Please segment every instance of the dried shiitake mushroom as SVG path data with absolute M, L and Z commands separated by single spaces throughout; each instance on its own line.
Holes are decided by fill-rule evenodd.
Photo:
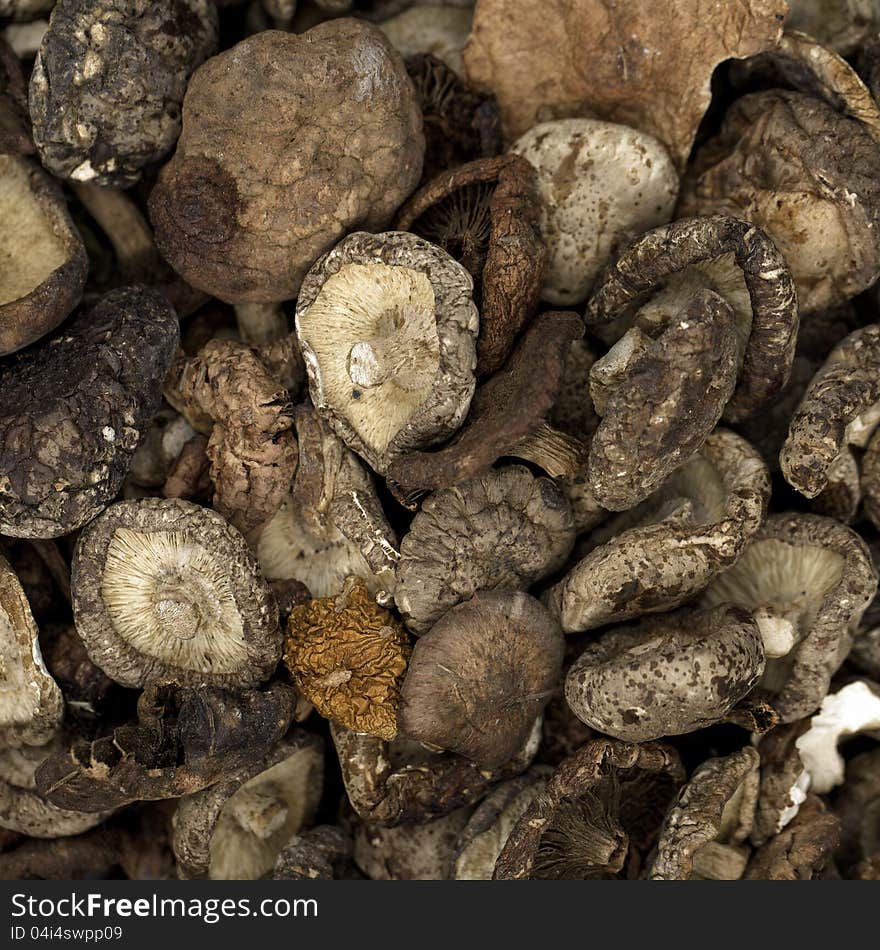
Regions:
M 292 836 L 311 823 L 321 796 L 323 781 L 323 747 L 318 737 L 296 729 L 267 754 L 237 770 L 226 771 L 214 786 L 181 799 L 173 817 L 173 846 L 181 879 L 206 878 L 214 880 L 256 880 L 270 875 L 282 848 Z
M 566 676 L 565 697 L 573 712 L 591 728 L 623 740 L 637 742 L 691 732 L 724 719 L 737 703 L 758 683 L 765 663 L 759 627 L 748 612 L 738 607 L 723 606 L 703 612 L 686 607 L 672 613 L 649 617 L 631 625 L 612 628 L 587 645 Z
M 418 53 L 430 53 L 437 57 L 458 74 L 463 73 L 462 52 L 469 35 L 473 11 L 467 7 L 444 6 L 428 4 L 409 8 L 381 22 L 381 28 L 396 49 L 405 57 Z
M 567 119 L 535 125 L 512 145 L 512 152 L 527 160 L 536 169 L 540 203 L 540 229 L 547 244 L 548 264 L 541 291 L 542 298 L 554 305 L 572 305 L 585 299 L 596 277 L 616 249 L 637 234 L 670 220 L 678 193 L 678 175 L 664 146 L 655 138 L 628 126 L 588 119 Z
M 159 488 L 164 485 L 171 469 L 186 444 L 196 433 L 185 417 L 168 407 L 158 410 L 132 458 L 128 475 L 130 481 L 140 486 L 148 488 Z
M 49 338 L 0 364 L 0 532 L 17 537 L 48 538 L 68 534 L 96 516 L 118 493 L 139 440 L 160 403 L 160 384 L 176 349 L 179 331 L 175 313 L 160 295 L 143 287 L 128 287 L 108 292 L 91 309 L 81 312 Z
M 564 649 L 563 635 L 556 621 L 540 603 L 523 592 L 481 591 L 469 600 L 448 610 L 416 644 L 401 688 L 400 732 L 429 746 L 460 753 L 486 769 L 496 769 L 512 758 L 525 742 L 559 681 Z
M 574 528 L 570 506 L 564 494 L 551 479 L 534 477 L 525 466 L 508 466 L 435 493 L 424 502 L 401 543 L 394 598 L 408 628 L 418 636 L 426 632 L 450 608 L 481 590 L 504 589 L 522 590 L 561 567 L 574 544 Z
M 810 784 L 810 778 L 797 748 L 797 741 L 809 727 L 810 719 L 805 719 L 776 728 L 757 739 L 757 748 L 760 755 L 760 778 L 756 810 L 750 840 L 753 845 L 760 846 L 781 832 L 793 819 L 806 799 Z
M 315 880 L 352 878 L 353 842 L 347 832 L 337 825 L 320 825 L 292 837 L 279 852 L 272 873 L 272 880 Z
M 743 876 L 743 880 L 811 880 L 824 869 L 840 841 L 840 823 L 834 815 L 828 813 L 824 804 L 817 796 L 810 794 L 797 815 L 787 827 L 755 852 Z
M 55 5 L 36 59 L 30 82 L 30 110 L 36 147 L 46 168 L 59 178 L 119 187 L 131 185 L 139 179 L 144 167 L 163 158 L 173 147 L 180 130 L 180 108 L 191 72 L 217 48 L 217 11 L 209 0 L 60 0 Z
M 851 644 L 851 636 L 877 589 L 877 575 L 864 542 L 855 532 L 831 519 L 813 515 L 792 513 L 771 516 L 738 560 L 708 586 L 700 601 L 705 605 L 732 604 L 750 611 L 758 626 L 768 661 L 760 689 L 784 722 L 791 722 L 813 712 L 827 692 L 831 678 L 843 661 Z
M 846 872 L 862 861 L 869 861 L 876 864 L 880 855 L 880 747 L 875 747 L 852 758 L 846 765 L 845 782 L 834 800 L 833 811 L 841 823 L 841 845 L 834 857 Z
M 397 734 L 397 711 L 400 700 L 400 687 L 410 654 L 409 640 L 402 626 L 389 611 L 377 605 L 361 578 L 349 578 L 337 596 L 314 600 L 291 611 L 285 638 L 284 662 L 301 694 L 314 705 L 319 713 L 348 729 L 390 740 Z
M 377 473 L 384 473 L 395 456 L 448 439 L 462 424 L 473 396 L 478 314 L 472 299 L 473 281 L 466 269 L 441 249 L 412 234 L 401 232 L 374 234 L 359 232 L 349 236 L 314 264 L 302 284 L 297 302 L 296 328 L 308 374 L 312 402 L 347 445 L 363 457 Z
M 183 127 L 175 155 L 163 169 L 150 198 L 150 212 L 161 253 L 189 283 L 228 302 L 274 302 L 296 297 L 304 276 L 316 259 L 347 233 L 359 228 L 378 230 L 386 226 L 398 206 L 419 181 L 425 145 L 416 96 L 401 59 L 380 30 L 361 21 L 341 19 L 320 24 L 302 35 L 267 30 L 212 58 L 192 75 L 183 106 Z
M 281 638 L 275 601 L 243 537 L 214 512 L 181 500 L 148 498 L 117 503 L 88 525 L 79 537 L 72 565 L 73 608 L 76 625 L 92 660 L 115 681 L 134 688 L 158 677 L 172 678 L 186 684 L 208 684 L 233 688 L 254 686 L 269 678 L 281 657 Z

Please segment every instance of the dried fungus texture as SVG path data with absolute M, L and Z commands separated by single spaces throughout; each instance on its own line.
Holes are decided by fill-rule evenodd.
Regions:
M 190 75 L 217 47 L 217 12 L 208 0 L 60 0 L 53 9 L 49 28 L 41 43 L 30 82 L 30 109 L 36 146 L 44 166 L 61 179 L 122 188 L 137 182 L 146 166 L 163 158 L 173 147 L 180 130 L 181 105 Z
M 834 815 L 827 812 L 823 802 L 812 794 L 791 824 L 755 852 L 744 874 L 744 880 L 810 880 L 816 877 L 828 863 L 840 840 L 840 823 Z
M 320 825 L 292 837 L 279 853 L 272 874 L 272 880 L 300 880 L 304 881 L 343 879 L 351 877 L 352 851 L 352 841 L 343 829 L 335 825 Z
M 397 710 L 400 699 L 400 688 L 410 654 L 409 640 L 403 627 L 390 612 L 375 603 L 362 580 L 351 578 L 337 597 L 318 599 L 293 609 L 290 615 L 285 642 L 284 661 L 302 695 L 312 703 L 320 714 L 348 729 L 390 740 L 397 734 Z
M 301 35 L 266 30 L 209 60 L 192 76 L 183 105 L 183 128 L 174 157 L 163 169 L 149 203 L 158 245 L 164 256 L 189 283 L 228 302 L 271 302 L 294 298 L 309 267 L 347 233 L 358 229 L 381 230 L 420 180 L 424 149 L 420 109 L 402 61 L 379 29 L 349 18 L 322 23 Z
M 810 719 L 803 719 L 772 730 L 768 735 L 761 737 L 757 745 L 761 760 L 760 777 L 757 805 L 750 840 L 754 846 L 759 847 L 780 833 L 793 819 L 806 799 L 810 779 L 796 745 L 797 741 L 809 727 Z
M 143 287 L 129 287 L 109 292 L 90 309 L 80 313 L 53 336 L 0 364 L 0 531 L 13 537 L 56 538 L 72 531 L 94 518 L 118 493 L 138 443 L 160 403 L 162 381 L 177 347 L 179 328 L 174 312 L 160 295 Z
M 0 36 L 0 154 L 31 154 L 34 150 L 30 129 L 30 117 L 28 111 L 26 87 L 19 60 L 14 51 L 4 39 Z
M 452 488 L 438 491 L 425 501 L 401 544 L 401 557 L 396 570 L 395 602 L 409 629 L 417 635 L 425 633 L 447 610 L 481 590 L 522 590 L 562 566 L 574 543 L 574 527 L 569 502 L 553 480 L 534 477 L 524 466 L 511 466 L 496 470 Z
M 506 137 L 514 139 L 540 121 L 571 116 L 590 116 L 624 124 L 647 133 L 665 143 L 678 167 L 684 166 L 700 122 L 711 100 L 710 80 L 715 67 L 724 60 L 752 55 L 778 42 L 788 6 L 785 1 L 756 0 L 720 6 L 707 0 L 677 0 L 660 6 L 627 0 L 610 5 L 599 0 L 581 0 L 536 4 L 528 0 L 481 0 L 476 9 L 472 32 L 464 56 L 468 76 L 476 85 L 493 90 L 499 101 Z
M 269 370 L 253 348 L 230 340 L 212 340 L 203 347 L 195 357 L 178 360 L 165 382 L 166 398 L 195 424 L 210 420 L 210 433 L 205 451 L 211 463 L 215 508 L 236 528 L 245 534 L 265 523 L 277 512 L 289 490 L 297 462 L 297 443 L 293 428 L 293 412 L 287 391 Z

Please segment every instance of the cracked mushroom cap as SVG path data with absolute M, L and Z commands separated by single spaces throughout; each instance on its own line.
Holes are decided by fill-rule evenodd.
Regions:
M 770 517 L 735 565 L 716 578 L 703 594 L 700 602 L 709 607 L 728 603 L 750 611 L 760 630 L 768 663 L 760 686 L 783 722 L 791 722 L 813 712 L 827 693 L 831 678 L 843 661 L 851 644 L 851 637 L 877 590 L 877 577 L 867 547 L 856 533 L 832 519 L 806 514 L 779 514 Z
M 568 306 L 584 300 L 599 273 L 617 247 L 639 234 L 671 219 L 678 192 L 679 177 L 664 145 L 651 135 L 623 125 L 591 119 L 564 119 L 535 125 L 511 146 L 511 152 L 526 159 L 537 171 L 540 201 L 540 228 L 547 246 L 548 264 L 541 291 L 542 299 L 556 306 Z
M 175 313 L 160 294 L 143 287 L 125 287 L 106 293 L 90 310 L 80 312 L 51 337 L 0 364 L 0 532 L 17 537 L 45 538 L 65 535 L 94 518 L 119 492 L 138 442 L 160 404 L 162 379 L 177 347 L 179 328 Z
M 590 727 L 624 741 L 641 742 L 666 736 L 681 735 L 721 721 L 758 682 L 765 665 L 764 653 L 758 625 L 747 611 L 730 605 L 704 611 L 686 608 L 667 614 L 646 618 L 634 624 L 610 629 L 588 645 L 566 674 L 565 697 L 573 712 Z
M 664 819 L 657 844 L 657 853 L 647 876 L 652 880 L 736 880 L 742 876 L 748 862 L 749 850 L 742 843 L 748 838 L 753 822 L 758 790 L 760 757 L 755 749 L 748 746 L 727 756 L 709 759 L 698 767 L 681 791 Z
M 525 593 L 481 591 L 468 601 L 451 608 L 415 645 L 402 686 L 399 725 L 402 734 L 428 745 L 461 754 L 487 769 L 499 768 L 522 747 L 559 682 L 565 643 L 557 622 L 539 602 Z
M 507 466 L 433 494 L 423 504 L 402 541 L 396 575 L 395 602 L 409 629 L 417 635 L 425 634 L 446 611 L 481 590 L 522 590 L 561 567 L 574 545 L 574 527 L 569 502 L 553 480 L 535 477 L 523 466 Z
M 405 231 L 374 234 L 362 232 L 350 235 L 316 263 L 306 275 L 297 301 L 296 329 L 306 365 L 312 402 L 346 444 L 382 475 L 396 456 L 445 440 L 462 426 L 475 389 L 475 347 L 479 318 L 472 298 L 473 282 L 467 271 L 443 250 Z
M 60 689 L 46 668 L 41 654 L 37 629 L 26 597 L 19 581 L 8 561 L 0 555 L 0 748 L 43 745 L 52 737 L 64 714 L 64 702 Z
M 577 632 L 681 606 L 737 558 L 761 526 L 770 494 L 770 479 L 764 462 L 748 442 L 731 432 L 718 428 L 706 441 L 699 453 L 668 478 L 656 493 L 631 511 L 621 514 L 593 534 L 598 544 L 551 589 L 546 599 L 549 607 L 559 618 L 565 633 Z
M 281 850 L 292 836 L 311 824 L 321 796 L 323 785 L 323 746 L 319 737 L 297 730 L 257 762 L 222 776 L 214 786 L 181 799 L 174 814 L 172 843 L 181 879 L 207 878 L 213 880 L 257 880 L 270 875 Z
M 215 5 L 207 0 L 58 0 L 37 54 L 30 82 L 30 105 L 35 143 L 44 166 L 58 178 L 124 188 L 138 182 L 144 167 L 163 158 L 173 147 L 180 130 L 180 110 L 190 73 L 217 48 L 218 26 Z
M 243 537 L 214 512 L 179 499 L 147 499 L 115 503 L 80 534 L 72 564 L 73 609 L 76 626 L 91 659 L 110 677 L 125 686 L 137 687 L 154 678 L 168 678 L 195 685 L 202 683 L 235 688 L 255 686 L 269 678 L 281 657 L 281 637 L 276 604 Z
M 250 37 L 206 62 L 191 78 L 183 105 L 183 127 L 175 155 L 162 171 L 150 198 L 150 213 L 161 253 L 187 282 L 230 303 L 282 301 L 296 296 L 308 268 L 351 230 L 381 230 L 420 179 L 424 151 L 421 112 L 402 59 L 378 28 L 348 17 L 322 23 L 301 35 L 269 30 Z

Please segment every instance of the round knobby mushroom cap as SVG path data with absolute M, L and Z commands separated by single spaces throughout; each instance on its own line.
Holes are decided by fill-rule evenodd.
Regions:
M 657 852 L 648 875 L 651 880 L 738 880 L 745 870 L 749 854 L 747 848 L 741 846 L 751 831 L 758 791 L 760 757 L 754 748 L 746 747 L 725 757 L 709 759 L 697 768 L 666 815 L 657 844 Z
M 345 234 L 358 229 L 381 230 L 420 178 L 424 149 L 420 109 L 401 58 L 378 28 L 351 18 L 322 23 L 302 35 L 273 31 L 260 32 L 208 61 L 192 76 L 184 102 L 182 131 L 175 155 L 162 171 L 150 199 L 150 212 L 161 253 L 189 283 L 230 303 L 282 301 L 296 296 L 308 267 Z M 321 161 L 303 161 L 314 154 Z
M 791 722 L 813 712 L 827 692 L 831 677 L 842 663 L 851 644 L 851 636 L 877 589 L 877 577 L 867 547 L 856 533 L 831 519 L 807 514 L 783 514 L 771 516 L 734 566 L 716 578 L 700 598 L 704 605 L 734 604 L 750 611 L 758 625 L 768 661 L 760 687 L 784 722 Z
M 178 864 L 178 874 L 183 879 L 206 878 L 213 880 L 257 880 L 270 874 L 281 850 L 294 834 L 311 824 L 320 799 L 323 785 L 323 748 L 320 738 L 297 730 L 280 743 L 276 749 L 256 763 L 225 776 L 211 787 L 181 800 L 173 817 L 172 845 Z
M 665 147 L 653 137 L 629 127 L 591 119 L 568 119 L 538 124 L 512 145 L 511 151 L 528 160 L 537 169 L 541 209 L 541 229 L 548 249 L 548 265 L 541 298 L 555 305 L 571 305 L 585 299 L 593 283 L 615 248 L 630 238 L 671 218 L 678 191 L 678 175 Z
M 30 82 L 30 109 L 36 146 L 44 165 L 59 178 L 119 187 L 135 184 L 145 166 L 162 158 L 171 150 L 180 130 L 180 110 L 189 75 L 216 48 L 218 25 L 214 4 L 205 0 L 61 0 L 56 4 L 36 58 Z
M 310 268 L 297 300 L 296 327 L 308 373 L 312 402 L 346 444 L 382 474 L 397 455 L 447 439 L 463 424 L 475 389 L 475 344 L 479 318 L 472 297 L 473 282 L 468 272 L 441 249 L 412 234 L 401 232 L 371 234 L 363 232 L 350 235 Z
M 160 295 L 143 287 L 126 287 L 106 293 L 93 308 L 80 313 L 53 336 L 0 364 L 0 511 L 0 531 L 11 536 L 45 538 L 68 534 L 96 516 L 119 491 L 140 437 L 159 405 L 161 383 L 177 346 L 179 330 L 175 313 Z
M 458 74 L 463 74 L 462 52 L 469 35 L 473 13 L 469 6 L 448 6 L 428 4 L 407 9 L 381 23 L 381 28 L 396 49 L 404 56 L 420 53 L 430 53 L 444 62 Z
M 0 748 L 43 745 L 52 737 L 63 716 L 64 704 L 60 689 L 46 668 L 40 650 L 37 628 L 27 600 L 17 577 L 6 559 L 0 556 Z
M 4 223 L 0 232 L 0 258 L 4 263 L 0 276 L 0 355 L 11 353 L 33 342 L 52 330 L 68 315 L 80 299 L 88 270 L 86 253 L 80 236 L 69 215 L 64 197 L 57 185 L 37 166 L 18 155 L 0 155 L 0 219 Z
M 426 500 L 402 541 L 396 576 L 395 601 L 408 627 L 416 636 L 425 633 L 447 610 L 480 590 L 503 589 L 523 589 L 562 566 L 574 543 L 574 527 L 569 502 L 553 480 L 534 477 L 524 466 L 510 466 L 492 471 L 453 488 L 440 490 Z
M 673 473 L 656 493 L 630 512 L 622 513 L 591 535 L 597 545 L 546 595 L 549 608 L 558 616 L 565 633 L 577 632 L 680 606 L 705 587 L 724 568 L 734 562 L 760 527 L 770 495 L 770 481 L 766 466 L 749 443 L 728 430 L 718 429 L 708 438 L 699 453 Z
M 524 743 L 559 681 L 565 642 L 557 623 L 542 605 L 527 594 L 483 591 L 468 601 L 449 610 L 415 646 L 402 687 L 399 720 L 401 733 L 429 745 L 464 755 L 484 768 L 497 768 L 513 757 Z
M 637 742 L 691 732 L 722 720 L 759 681 L 765 663 L 759 628 L 748 612 L 739 608 L 725 606 L 702 612 L 687 608 L 607 631 L 587 647 L 565 677 L 565 697 L 572 710 L 586 725 L 620 739 Z
M 282 656 L 276 604 L 243 537 L 214 512 L 178 499 L 146 499 L 116 503 L 94 521 L 79 536 L 72 564 L 73 609 L 76 626 L 91 659 L 110 677 L 125 686 L 137 687 L 154 678 L 172 678 L 182 683 L 237 687 L 255 686 L 269 677 Z

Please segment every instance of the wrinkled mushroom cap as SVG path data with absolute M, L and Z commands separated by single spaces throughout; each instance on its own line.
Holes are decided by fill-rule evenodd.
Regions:
M 92 660 L 114 680 L 132 688 L 158 677 L 175 678 L 184 683 L 239 687 L 255 686 L 269 677 L 281 657 L 281 638 L 275 602 L 244 539 L 216 513 L 178 499 L 148 499 L 116 503 L 81 533 L 71 565 L 75 623 Z

